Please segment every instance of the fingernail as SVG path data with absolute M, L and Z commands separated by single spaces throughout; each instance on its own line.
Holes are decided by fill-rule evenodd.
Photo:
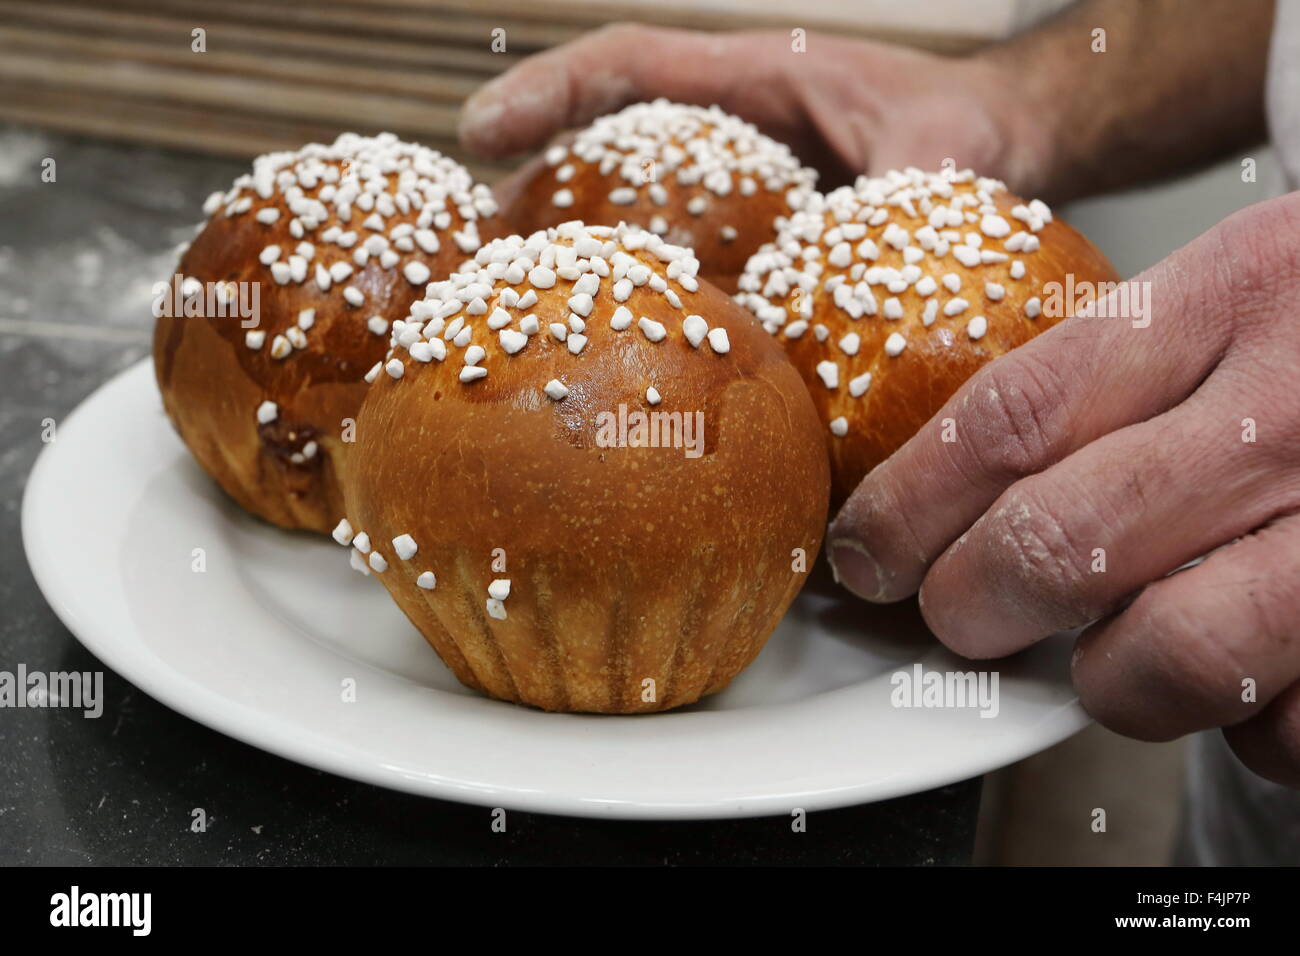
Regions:
M 855 539 L 843 538 L 832 541 L 829 557 L 836 580 L 854 594 L 868 601 L 879 602 L 881 598 L 880 568 L 862 544 Z

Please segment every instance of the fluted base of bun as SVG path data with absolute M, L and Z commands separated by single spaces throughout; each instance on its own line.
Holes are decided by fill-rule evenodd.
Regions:
M 461 682 L 493 697 L 550 711 L 619 714 L 650 713 L 687 705 L 723 689 L 758 655 L 802 583 L 785 568 L 786 587 L 771 591 L 762 583 L 772 578 L 772 568 L 747 568 L 748 581 L 735 580 L 723 585 L 732 600 L 717 601 L 715 587 L 727 573 L 703 556 L 691 568 L 699 577 L 694 587 L 643 593 L 590 592 L 556 601 L 558 568 L 549 571 L 544 557 L 524 561 L 533 569 L 524 575 L 514 571 L 506 620 L 493 619 L 484 609 L 481 571 L 467 568 L 439 577 L 436 591 L 418 589 L 411 574 L 398 587 L 390 577 L 385 581 L 400 607 Z M 609 570 L 620 579 L 636 580 L 637 570 L 630 564 Z

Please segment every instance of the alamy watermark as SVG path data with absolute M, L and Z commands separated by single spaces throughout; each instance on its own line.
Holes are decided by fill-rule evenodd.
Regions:
M 195 278 L 175 274 L 170 281 L 157 281 L 151 289 L 153 314 L 154 318 L 177 317 L 239 318 L 241 327 L 248 329 L 256 328 L 260 322 L 260 283 L 223 281 L 204 283 Z
M 129 928 L 134 936 L 148 936 L 151 931 L 152 894 L 148 892 L 83 892 L 78 885 L 72 885 L 67 893 L 54 893 L 50 899 L 51 910 L 49 920 L 53 928 Z
M 0 671 L 0 708 L 39 708 L 62 707 L 82 710 L 85 717 L 95 719 L 103 714 L 103 672 L 28 671 L 25 664 L 19 664 L 16 671 Z
M 704 451 L 704 414 L 702 410 L 691 412 L 629 410 L 625 403 L 620 403 L 616 411 L 600 411 L 596 417 L 596 444 L 600 447 L 644 447 L 681 449 L 686 458 L 700 458 Z
M 1044 283 L 1041 304 L 1042 314 L 1052 318 L 1060 318 L 1070 314 L 1091 318 L 1128 318 L 1134 328 L 1147 328 L 1151 323 L 1152 283 L 1148 281 L 1097 282 L 1076 280 L 1072 273 L 1067 273 L 1064 283 L 1055 281 Z
M 954 709 L 978 709 L 981 718 L 993 718 L 999 714 L 999 672 L 989 672 L 924 670 L 919 661 L 908 671 L 897 671 L 891 675 L 891 705 L 897 708 Z

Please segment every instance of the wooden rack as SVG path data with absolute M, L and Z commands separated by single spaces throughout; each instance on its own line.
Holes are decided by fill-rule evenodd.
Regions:
M 455 134 L 458 106 L 475 88 L 529 54 L 566 41 L 606 22 L 652 18 L 657 24 L 701 29 L 806 27 L 881 37 L 882 33 L 851 24 L 799 21 L 772 15 L 664 7 L 656 4 L 575 0 L 321 0 L 0 0 L 0 120 L 138 142 L 240 157 L 332 138 L 344 128 L 366 133 L 389 130 L 459 157 Z M 978 38 L 896 33 L 885 38 L 950 52 L 971 48 Z M 490 182 L 509 166 L 469 164 L 474 174 Z M 491 52 L 492 30 L 507 29 L 507 52 Z M 206 30 L 206 53 L 191 50 L 192 30 Z

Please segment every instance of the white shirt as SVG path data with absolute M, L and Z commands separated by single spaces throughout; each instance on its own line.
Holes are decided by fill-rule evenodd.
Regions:
M 1300 0 L 1278 0 L 1275 13 L 1275 22 L 1271 45 L 1266 92 L 1267 110 L 1270 134 L 1287 177 L 1289 189 L 1300 188 Z

